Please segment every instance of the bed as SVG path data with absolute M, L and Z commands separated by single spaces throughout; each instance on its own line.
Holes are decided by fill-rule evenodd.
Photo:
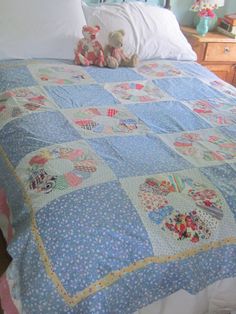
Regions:
M 143 314 L 181 314 L 229 313 L 236 310 L 236 110 L 236 89 L 193 61 L 158 58 L 142 60 L 136 68 L 119 68 L 115 70 L 106 68 L 75 66 L 72 60 L 59 58 L 26 58 L 0 61 L 0 227 L 8 245 L 6 249 L 13 259 L 0 280 L 0 297 L 2 306 L 6 314 L 70 313 Z M 165 7 L 171 7 L 168 0 Z

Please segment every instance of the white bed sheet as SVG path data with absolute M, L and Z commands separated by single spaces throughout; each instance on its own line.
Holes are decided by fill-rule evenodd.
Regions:
M 185 291 L 181 290 L 159 301 L 153 303 L 134 313 L 135 314 L 230 314 L 236 314 L 236 278 L 229 278 L 219 281 L 218 281 L 204 289 L 197 294 L 196 295 L 192 295 Z

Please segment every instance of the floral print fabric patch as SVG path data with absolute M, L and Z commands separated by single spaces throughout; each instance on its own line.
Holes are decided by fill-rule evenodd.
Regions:
M 14 119 L 30 113 L 35 112 L 49 110 L 55 110 L 55 104 L 49 98 L 43 89 L 39 87 L 29 87 L 27 88 L 20 88 L 6 92 L 0 94 L 0 126 L 4 126 L 8 122 Z
M 82 136 L 89 137 L 95 137 L 107 135 L 124 135 L 139 134 L 143 134 L 148 131 L 148 128 L 143 124 L 141 120 L 127 110 L 127 109 L 120 107 L 111 107 L 89 108 L 74 110 L 64 110 L 63 113 L 71 120 L 73 124 L 80 132 Z
M 236 162 L 236 142 L 233 140 L 223 135 L 219 130 L 209 129 L 204 131 L 198 131 L 190 133 L 182 133 L 170 135 L 161 135 L 164 141 L 166 142 L 173 148 L 182 156 L 192 163 L 197 166 L 205 166 L 224 163 L 225 161 L 230 162 Z

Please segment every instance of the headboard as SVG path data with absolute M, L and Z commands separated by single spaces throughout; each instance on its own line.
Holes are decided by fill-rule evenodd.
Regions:
M 166 0 L 165 3 L 164 7 L 168 9 L 171 9 L 170 1 L 172 0 Z
M 170 4 L 171 0 L 164 0 L 163 6 L 164 8 L 171 9 L 171 5 Z M 106 0 L 99 0 L 100 3 L 108 2 Z M 124 2 L 127 0 L 122 0 Z M 144 0 L 146 2 L 149 0 Z

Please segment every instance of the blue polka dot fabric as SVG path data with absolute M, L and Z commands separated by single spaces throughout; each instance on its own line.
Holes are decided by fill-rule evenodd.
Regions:
M 3 65 L 0 69 L 0 81 L 1 83 L 0 88 L 0 92 L 3 92 L 18 87 L 25 87 L 32 86 L 37 84 L 33 78 L 30 72 L 26 66 L 16 66 L 18 65 L 11 67 L 12 66 L 5 68 Z
M 73 85 L 71 86 L 50 86 L 45 88 L 49 94 L 54 100 L 58 105 L 59 107 L 64 109 L 71 108 L 94 106 L 114 105 L 119 102 L 109 93 L 105 89 L 99 85 L 78 86 Z
M 169 133 L 180 132 L 186 130 L 194 130 L 208 128 L 211 126 L 203 120 L 198 119 L 194 114 L 179 102 L 175 101 L 166 101 L 164 102 L 148 103 L 141 106 L 138 104 L 128 106 L 129 109 L 149 126 L 154 132 L 159 133 Z
M 116 70 L 108 68 L 101 68 L 98 72 L 97 69 L 93 67 L 88 67 L 85 71 L 99 83 L 115 82 L 130 81 L 143 80 L 144 78 L 143 76 L 137 73 L 132 69 L 128 68 L 117 68 Z
M 164 80 L 155 80 L 155 84 L 163 90 L 165 91 L 173 97 L 181 101 L 188 100 L 200 99 L 204 99 L 219 98 L 221 94 L 212 88 L 203 83 L 202 81 L 196 78 L 190 77 L 184 77 L 182 78 L 167 78 Z
M 0 207 L 1 227 L 8 243 L 8 251 L 13 259 L 5 274 L 0 280 L 0 291 L 4 291 L 3 304 L 5 296 L 15 313 L 82 314 L 129 314 L 182 289 L 191 294 L 195 294 L 218 280 L 236 277 L 236 102 L 234 96 L 235 90 L 196 63 L 156 60 L 141 62 L 137 68 L 122 68 L 114 69 L 76 66 L 67 60 L 16 60 L 0 62 Z

